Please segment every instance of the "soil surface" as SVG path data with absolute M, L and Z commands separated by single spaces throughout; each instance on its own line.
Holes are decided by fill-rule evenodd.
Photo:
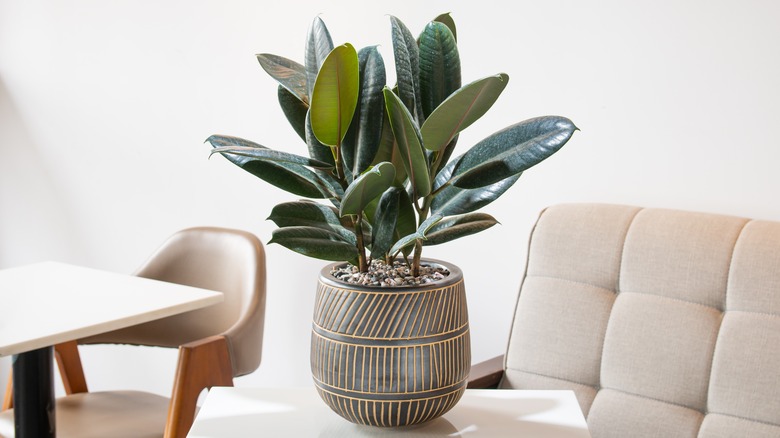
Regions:
M 416 277 L 412 276 L 410 266 L 403 262 L 395 261 L 392 266 L 385 264 L 384 261 L 375 259 L 371 262 L 368 272 L 361 273 L 357 267 L 349 264 L 340 268 L 330 271 L 334 278 L 347 283 L 367 286 L 390 287 L 415 286 L 431 283 L 442 279 L 449 275 L 449 271 L 445 268 L 438 266 L 421 265 L 420 270 L 420 275 Z

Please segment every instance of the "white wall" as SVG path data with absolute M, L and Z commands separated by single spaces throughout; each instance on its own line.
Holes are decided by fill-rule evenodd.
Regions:
M 187 2 L 0 0 L 0 269 L 49 258 L 129 273 L 169 234 L 184 227 L 205 224 L 248 229 L 267 241 L 274 225 L 264 220 L 274 204 L 294 198 L 265 184 L 217 157 L 210 160 L 203 140 L 213 132 L 243 136 L 275 148 L 304 154 L 305 149 L 277 109 L 274 82 L 259 68 L 253 54 L 267 51 L 301 61 L 306 28 L 313 17 L 321 13 L 337 43 L 349 41 L 358 47 L 379 43 L 391 65 L 388 14 L 399 16 L 416 34 L 436 14 L 450 10 L 458 25 L 464 80 L 469 81 L 504 70 L 513 79 L 491 113 L 461 136 L 461 148 L 512 122 L 546 113 L 569 116 L 581 129 L 559 154 L 524 175 L 513 190 L 486 209 L 503 223 L 483 234 L 427 251 L 428 256 L 451 260 L 466 271 L 475 361 L 503 352 L 524 261 L 526 241 L 537 212 L 546 205 L 572 201 L 596 201 L 688 209 L 780 220 L 777 126 L 780 115 L 779 3 L 770 1 L 496 1 L 458 2 L 402 0 L 391 2 L 297 0 L 285 2 L 233 1 Z M 267 324 L 263 363 L 259 371 L 236 382 L 240 385 L 309 385 L 308 337 L 316 274 L 321 264 L 270 244 Z M 141 387 L 168 393 L 170 374 L 158 375 L 158 360 L 173 366 L 174 354 L 160 351 L 146 354 L 144 362 L 130 364 L 129 348 L 96 348 L 84 352 L 92 390 L 122 385 L 120 374 L 130 373 Z M 0 362 L 0 390 L 9 364 L 7 358 Z

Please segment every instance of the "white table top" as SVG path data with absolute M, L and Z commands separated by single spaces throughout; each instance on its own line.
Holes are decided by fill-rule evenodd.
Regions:
M 221 293 L 187 286 L 53 262 L 44 262 L 0 271 L 0 356 L 16 354 L 161 318 L 218 303 L 224 299 Z
M 358 437 L 499 437 L 512 436 L 534 438 L 590 438 L 586 423 L 573 391 L 487 390 L 467 390 L 460 402 L 444 416 L 425 424 L 394 429 L 363 426 L 351 423 L 332 412 L 319 397 L 314 388 L 236 388 L 214 387 L 209 393 L 187 437 L 196 438 L 274 436 L 279 437 L 331 437 L 335 438 Z

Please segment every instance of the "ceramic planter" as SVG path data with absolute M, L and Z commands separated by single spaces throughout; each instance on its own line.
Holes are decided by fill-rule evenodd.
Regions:
M 423 286 L 388 288 L 357 286 L 336 280 L 330 273 L 337 263 L 324 267 L 320 273 L 314 312 L 311 346 L 311 366 L 314 382 L 321 397 L 334 411 L 351 422 L 376 426 L 395 427 L 425 422 L 441 416 L 456 404 L 465 390 L 471 362 L 468 315 L 462 271 L 455 266 L 434 260 L 424 260 L 422 264 L 441 264 L 451 272 L 446 278 Z

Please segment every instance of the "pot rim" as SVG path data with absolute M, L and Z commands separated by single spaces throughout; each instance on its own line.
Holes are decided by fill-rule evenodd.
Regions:
M 449 270 L 449 275 L 439 280 L 419 285 L 386 286 L 360 285 L 343 281 L 332 276 L 331 273 L 335 268 L 347 265 L 347 262 L 336 262 L 327 264 L 320 270 L 319 277 L 319 281 L 331 287 L 346 288 L 353 290 L 368 291 L 376 293 L 410 292 L 426 290 L 450 286 L 462 280 L 463 276 L 462 270 L 455 264 L 441 260 L 423 257 L 420 265 L 439 266 Z

